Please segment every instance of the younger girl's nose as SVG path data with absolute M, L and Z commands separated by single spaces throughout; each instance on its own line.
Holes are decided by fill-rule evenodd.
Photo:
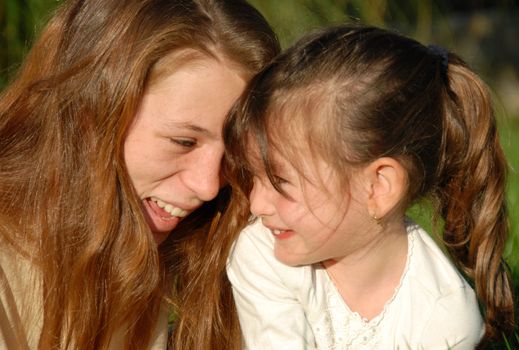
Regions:
M 252 214 L 258 217 L 262 217 L 274 215 L 275 211 L 274 207 L 272 204 L 270 193 L 272 189 L 271 187 L 261 181 L 258 177 L 254 177 L 253 187 L 250 196 L 250 210 Z M 269 184 L 268 180 L 266 180 Z

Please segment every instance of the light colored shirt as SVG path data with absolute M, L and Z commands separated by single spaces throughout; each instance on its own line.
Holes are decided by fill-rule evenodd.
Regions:
M 406 266 L 399 285 L 381 313 L 369 321 L 350 310 L 324 268 L 319 264 L 309 266 L 291 267 L 283 264 L 275 259 L 273 250 L 274 238 L 269 230 L 258 220 L 243 230 L 235 244 L 228 261 L 227 272 L 232 285 L 245 344 L 247 349 L 406 349 L 474 349 L 483 334 L 483 323 L 474 291 L 427 233 L 411 221 L 406 222 L 409 242 Z
M 0 239 L 0 349 L 37 349 L 43 322 L 43 298 L 39 273 L 37 269 L 29 260 L 7 248 Z M 163 307 L 160 312 L 156 327 L 153 333 L 149 350 L 163 350 L 167 349 L 168 331 L 167 308 Z M 113 336 L 108 350 L 124 350 L 124 329 L 122 329 Z

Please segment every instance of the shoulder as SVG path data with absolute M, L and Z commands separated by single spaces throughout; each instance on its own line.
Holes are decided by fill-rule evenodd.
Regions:
M 278 261 L 274 255 L 274 239 L 270 231 L 262 224 L 260 220 L 256 220 L 242 231 L 234 244 L 227 262 L 227 272 L 232 283 L 237 282 L 240 280 L 255 279 L 255 283 L 262 283 L 271 284 L 273 280 L 277 280 L 288 288 L 297 288 L 304 281 L 307 274 L 311 274 L 312 266 L 296 267 L 288 266 Z
M 259 250 L 263 252 L 272 251 L 274 246 L 274 239 L 272 235 L 268 229 L 263 225 L 259 219 L 257 219 L 244 228 L 238 237 L 231 252 L 233 255 L 235 251 L 238 251 L 246 247 L 252 246 Z
M 293 267 L 287 266 L 277 261 L 274 255 L 274 239 L 269 230 L 262 225 L 259 219 L 242 231 L 233 248 L 227 264 L 227 275 L 231 283 L 244 341 L 244 348 L 251 349 L 277 349 L 281 344 L 286 348 L 296 349 L 309 348 L 314 348 L 313 335 L 308 324 L 305 313 L 307 299 L 302 291 L 307 290 L 312 290 L 311 266 Z
M 413 310 L 422 321 L 414 325 L 420 324 L 420 328 L 415 330 L 420 334 L 420 345 L 428 349 L 441 348 L 447 344 L 454 349 L 473 349 L 482 337 L 483 323 L 475 292 L 454 265 L 429 235 L 424 230 L 414 223 L 408 223 L 408 230 L 413 251 L 408 273 L 408 298 L 414 301 Z
M 238 264 L 245 262 L 253 262 L 260 263 L 260 262 L 277 265 L 273 254 L 274 242 L 268 229 L 262 225 L 260 220 L 256 220 L 243 229 L 232 246 L 228 260 L 228 269 L 233 269 L 239 267 Z
M 482 317 L 476 299 L 472 290 L 464 289 L 460 289 L 438 299 L 432 306 L 421 335 L 421 345 L 425 348 L 429 348 L 434 349 L 433 345 L 439 346 L 446 345 L 453 349 L 474 349 L 481 339 L 484 331 L 484 327 Z M 442 344 L 438 344 L 439 339 L 443 340 Z
M 410 245 L 412 245 L 412 255 L 408 273 L 411 280 L 415 283 L 420 285 L 423 290 L 431 294 L 431 297 L 437 298 L 449 294 L 454 291 L 466 289 L 472 291 L 472 289 L 465 279 L 438 245 L 430 236 L 427 232 L 414 222 L 408 221 L 407 224 L 408 233 L 410 236 Z
M 39 277 L 37 268 L 27 259 L 5 245 L 1 243 L 0 248 L 0 332 L 4 336 L 0 336 L 0 348 L 6 347 L 7 348 L 16 348 L 20 347 L 24 344 L 30 348 L 36 347 L 43 320 L 43 310 Z M 10 342 L 17 342 L 11 346 L 6 345 Z M 18 327 L 22 327 L 23 331 L 19 332 Z
M 22 307 L 24 301 L 28 301 L 32 299 L 37 299 L 38 292 L 39 280 L 38 268 L 26 257 L 5 245 L 0 248 L 0 294 L 4 297 L 9 296 L 16 301 L 18 308 Z M 27 303 L 32 305 L 32 302 Z

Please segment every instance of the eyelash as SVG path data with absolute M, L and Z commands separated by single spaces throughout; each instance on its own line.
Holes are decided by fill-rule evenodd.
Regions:
M 287 180 L 279 176 L 275 175 L 273 175 L 273 179 L 276 183 L 274 185 L 279 193 L 286 198 L 293 201 L 293 197 L 286 191 L 287 187 L 284 185 L 291 185 L 290 181 Z
M 289 181 L 279 176 L 275 175 L 274 174 L 273 179 L 277 185 L 281 185 L 289 183 Z
M 195 146 L 196 144 L 196 140 L 182 139 L 176 139 L 172 138 L 169 140 L 175 144 L 179 145 L 179 146 L 187 148 L 191 148 Z

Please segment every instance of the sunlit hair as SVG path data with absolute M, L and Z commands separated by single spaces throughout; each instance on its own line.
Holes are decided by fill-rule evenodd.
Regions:
M 224 349 L 239 348 L 239 329 L 224 270 L 230 239 L 215 234 L 218 218 L 227 205 L 226 191 L 185 219 L 158 251 L 141 211 L 139 198 L 134 192 L 123 161 L 124 138 L 149 81 L 162 78 L 159 69 L 169 70 L 162 63 L 181 51 L 195 52 L 232 64 L 245 79 L 249 79 L 277 54 L 279 49 L 276 37 L 262 16 L 243 0 L 71 0 L 62 5 L 50 21 L 30 52 L 17 77 L 1 95 L 0 106 L 0 244 L 32 262 L 38 276 L 35 290 L 42 289 L 43 311 L 43 327 L 39 341 L 40 349 L 63 348 L 99 349 L 108 347 L 116 332 L 123 332 L 126 349 L 145 349 L 149 344 L 159 311 L 166 299 L 175 306 L 176 318 L 175 349 Z M 222 251 L 211 250 L 212 240 L 222 240 Z M 23 330 L 17 329 L 16 336 L 23 337 Z
M 402 204 L 404 208 L 424 197 L 432 198 L 438 216 L 444 223 L 443 239 L 455 263 L 474 282 L 477 295 L 483 307 L 485 318 L 485 340 L 498 338 L 502 331 L 507 332 L 514 328 L 514 312 L 510 280 L 502 256 L 508 231 L 505 200 L 505 178 L 507 166 L 498 138 L 489 92 L 485 84 L 457 55 L 448 52 L 448 67 L 442 67 L 442 59 L 437 53 L 415 41 L 392 32 L 372 27 L 354 26 L 339 26 L 309 34 L 279 57 L 253 80 L 247 93 L 235 108 L 225 127 L 224 137 L 228 151 L 228 176 L 236 188 L 234 196 L 243 202 L 251 189 L 250 174 L 255 164 L 246 150 L 251 139 L 258 146 L 263 165 L 272 182 L 276 186 L 272 157 L 272 150 L 280 152 L 299 170 L 302 158 L 320 157 L 333 167 L 336 173 L 348 175 L 352 168 L 366 165 L 381 157 L 391 157 L 401 162 L 408 174 L 409 181 L 406 196 Z M 308 149 L 308 153 L 300 153 L 301 147 Z

